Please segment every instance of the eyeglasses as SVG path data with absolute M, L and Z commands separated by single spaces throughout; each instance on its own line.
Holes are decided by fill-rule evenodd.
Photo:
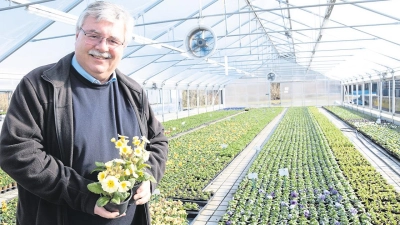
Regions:
M 85 32 L 82 28 L 80 28 L 86 37 L 85 41 L 87 44 L 96 45 L 101 43 L 103 39 L 106 39 L 106 42 L 109 48 L 112 49 L 123 45 L 124 43 L 114 38 L 107 38 L 103 37 L 96 33 L 89 33 Z

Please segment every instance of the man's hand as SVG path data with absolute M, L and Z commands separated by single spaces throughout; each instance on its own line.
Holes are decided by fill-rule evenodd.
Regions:
M 127 215 L 124 213 L 120 215 L 119 216 L 119 212 L 111 212 L 107 211 L 104 207 L 100 207 L 96 205 L 95 204 L 94 213 L 95 214 L 96 214 L 104 218 L 111 219 L 119 218 L 120 217 Z
M 151 194 L 150 181 L 143 181 L 141 185 L 137 190 L 136 194 L 133 196 L 135 201 L 136 201 L 136 205 L 140 205 L 144 204 L 150 200 L 151 196 Z

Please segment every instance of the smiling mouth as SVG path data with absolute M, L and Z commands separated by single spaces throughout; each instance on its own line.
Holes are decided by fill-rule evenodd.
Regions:
M 111 54 L 107 52 L 102 53 L 95 50 L 90 50 L 88 53 L 88 54 L 97 59 L 111 59 Z
M 88 54 L 97 59 L 110 59 L 110 57 L 104 57 L 92 54 Z

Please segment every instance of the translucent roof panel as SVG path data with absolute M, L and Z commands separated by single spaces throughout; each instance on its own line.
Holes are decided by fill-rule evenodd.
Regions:
M 126 49 L 119 69 L 136 80 L 145 87 L 151 87 L 155 82 L 158 87 L 183 88 L 220 88 L 234 80 L 246 78 L 265 78 L 269 72 L 274 71 L 279 81 L 305 79 L 312 77 L 326 77 L 342 80 L 348 80 L 355 77 L 376 76 L 385 71 L 399 72 L 400 45 L 396 34 L 400 32 L 399 21 L 396 10 L 400 8 L 400 0 L 341 0 L 331 1 L 309 0 L 272 1 L 260 0 L 138 0 L 132 1 L 116 0 L 111 2 L 124 6 L 135 20 L 134 34 Z M 7 79 L 18 81 L 25 74 L 36 67 L 54 62 L 74 50 L 77 17 L 86 6 L 95 0 L 9 0 L 0 2 L 0 20 L 2 21 L 0 33 L 0 82 L 11 90 L 15 82 L 2 82 Z M 204 26 L 215 36 L 209 39 L 216 42 L 216 48 L 213 53 L 201 58 L 193 58 L 186 43 L 189 37 L 189 32 Z

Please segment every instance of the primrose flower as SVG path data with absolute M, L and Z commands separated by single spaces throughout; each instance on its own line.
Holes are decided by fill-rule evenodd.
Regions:
M 143 154 L 143 159 L 144 161 L 148 161 L 150 156 L 150 152 L 149 151 L 145 151 Z
M 142 136 L 141 139 L 146 143 L 150 143 L 150 141 L 144 136 Z
M 110 162 L 106 162 L 105 165 L 107 169 L 110 169 L 111 168 L 113 164 L 112 161 L 108 161 Z
M 121 147 L 120 150 L 120 154 L 123 155 L 128 155 L 132 153 L 132 149 L 131 146 L 123 146 L 125 147 Z
M 149 160 L 150 152 L 146 151 L 144 145 L 150 141 L 144 136 L 140 138 L 136 136 L 132 138 L 132 143 L 135 145 L 129 146 L 129 137 L 118 135 L 118 140 L 115 138 L 111 138 L 111 142 L 114 143 L 115 147 L 119 152 L 120 158 L 114 159 L 104 163 L 96 162 L 96 168 L 92 171 L 98 171 L 97 177 L 98 181 L 87 185 L 89 191 L 100 195 L 99 198 L 102 201 L 97 201 L 97 205 L 101 207 L 110 202 L 117 202 L 124 201 L 131 195 L 129 193 L 133 186 L 139 184 L 144 181 L 149 181 L 156 183 L 155 178 L 146 172 L 145 169 L 151 166 L 145 163 L 145 162 Z
M 118 179 L 114 176 L 109 176 L 107 177 L 101 181 L 102 189 L 107 192 L 109 193 L 113 193 L 117 191 L 120 185 Z
M 113 161 L 118 164 L 125 164 L 125 161 L 121 159 L 114 159 Z
M 142 154 L 142 149 L 140 148 L 135 148 L 134 150 L 134 154 L 137 156 L 141 156 Z
M 140 141 L 136 135 L 133 139 L 132 143 L 136 146 L 140 145 Z
M 118 189 L 119 192 L 127 192 L 131 186 L 131 183 L 128 181 L 122 181 L 120 184 L 119 188 Z
M 103 181 L 106 177 L 107 175 L 105 171 L 103 171 L 99 173 L 97 177 L 99 181 Z

